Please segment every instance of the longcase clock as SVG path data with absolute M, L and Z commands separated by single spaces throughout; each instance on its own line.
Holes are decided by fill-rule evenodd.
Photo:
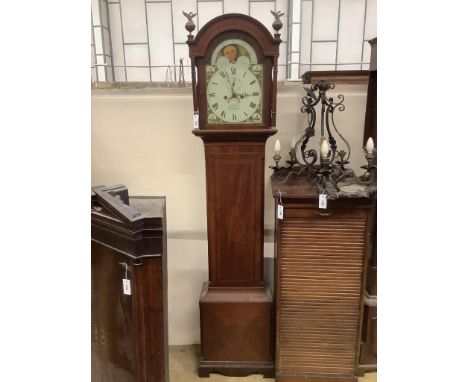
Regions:
M 191 33 L 195 28 L 192 20 L 194 13 L 185 14 L 189 19 L 185 27 L 190 33 L 187 41 L 192 64 L 192 77 L 194 112 L 199 117 L 199 128 L 193 129 L 193 133 L 204 141 L 206 166 L 209 278 L 203 285 L 200 300 L 201 336 L 201 359 L 199 365 L 199 375 L 207 377 L 212 372 L 235 376 L 261 373 L 267 376 L 274 376 L 273 351 L 273 305 L 271 293 L 263 278 L 264 153 L 266 139 L 275 133 L 277 63 L 279 52 L 281 22 L 277 11 L 273 26 L 277 33 L 273 36 L 260 22 L 248 16 L 239 14 L 227 14 L 213 19 L 202 28 L 194 38 Z

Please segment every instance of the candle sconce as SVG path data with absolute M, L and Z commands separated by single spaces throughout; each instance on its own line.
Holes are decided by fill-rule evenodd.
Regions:
M 374 144 L 372 138 L 369 138 L 365 147 L 364 146 L 365 156 L 368 164 L 360 167 L 366 170 L 366 171 L 360 178 L 361 181 L 368 184 L 377 185 L 377 157 L 376 159 L 377 152 L 375 148 L 374 149 Z
M 273 160 L 274 160 L 276 165 L 274 166 L 270 166 L 270 168 L 276 171 L 281 169 L 280 165 L 279 167 L 279 162 L 281 159 L 281 155 L 278 154 L 280 153 L 275 153 L 274 157 L 273 155 Z
M 275 147 L 275 154 L 273 158 L 276 166 L 270 166 L 273 171 L 272 177 L 276 183 L 283 183 L 295 178 L 304 178 L 310 183 L 316 185 L 321 191 L 330 194 L 341 191 L 339 182 L 346 184 L 357 182 L 362 185 L 376 185 L 376 167 L 375 152 L 372 141 L 366 145 L 366 157 L 368 164 L 362 167 L 367 172 L 358 179 L 352 170 L 346 168 L 351 154 L 351 149 L 348 142 L 335 126 L 334 115 L 335 110 L 345 111 L 344 97 L 341 93 L 337 97 L 339 102 L 334 102 L 333 98 L 327 96 L 327 91 L 335 88 L 335 84 L 323 80 L 312 84 L 310 88 L 305 88 L 306 94 L 302 99 L 301 112 L 307 114 L 308 123 L 304 132 L 297 142 L 293 143 L 289 152 L 289 159 L 285 161 L 288 166 L 280 166 L 279 141 Z M 320 153 L 315 149 L 307 146 L 316 133 L 317 111 L 320 107 Z M 339 149 L 337 141 L 333 134 L 337 135 L 345 145 L 346 150 Z

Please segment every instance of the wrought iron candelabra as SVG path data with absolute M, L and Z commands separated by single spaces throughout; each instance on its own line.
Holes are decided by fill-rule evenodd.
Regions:
M 318 186 L 325 193 L 327 189 L 333 192 L 341 190 L 338 183 L 351 179 L 365 185 L 376 185 L 376 154 L 371 137 L 365 148 L 368 165 L 361 167 L 367 170 L 361 178 L 356 178 L 354 171 L 345 167 L 349 162 L 351 151 L 350 145 L 336 127 L 334 119 L 334 111 L 345 111 L 344 97 L 341 93 L 337 97 L 339 102 L 334 102 L 333 98 L 327 96 L 327 91 L 336 87 L 333 83 L 323 80 L 312 84 L 310 88 L 305 88 L 306 94 L 302 99 L 301 112 L 307 114 L 308 124 L 303 134 L 297 142 L 293 141 L 289 155 L 289 160 L 284 161 L 288 166 L 280 166 L 279 140 L 275 146 L 275 154 L 273 158 L 276 166 L 270 166 L 273 170 L 273 177 L 275 181 L 281 183 L 297 177 L 305 177 L 307 181 Z M 316 149 L 307 146 L 316 133 L 317 112 L 316 108 L 320 108 L 320 126 L 319 155 Z M 337 140 L 333 134 L 337 135 L 342 141 L 346 147 L 346 151 L 338 148 Z

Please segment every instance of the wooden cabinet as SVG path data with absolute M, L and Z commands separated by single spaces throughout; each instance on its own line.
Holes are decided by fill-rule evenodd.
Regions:
M 360 361 L 360 372 L 362 373 L 377 370 L 377 214 L 375 213 L 374 217 L 375 227 L 372 239 L 372 249 L 370 253 L 367 281 L 362 337 L 362 341 Z M 364 135 L 364 144 L 370 136 L 377 145 L 377 37 L 368 42 L 371 46 L 371 56 L 367 100 Z
M 284 209 L 284 220 L 276 220 L 276 236 L 275 259 L 276 264 L 275 287 L 276 333 L 276 381 L 348 382 L 357 381 L 362 320 L 365 296 L 364 292 L 369 244 L 373 223 L 373 201 L 365 198 L 329 200 L 327 210 L 318 209 L 318 196 L 313 185 L 276 184 L 272 181 L 273 193 L 277 202 L 280 190 Z
M 377 370 L 377 226 L 376 221 L 377 215 L 375 210 L 374 219 L 374 228 L 371 240 L 372 247 L 370 253 L 368 264 L 367 278 L 365 294 L 364 315 L 362 329 L 360 356 L 360 374 Z
M 129 197 L 125 186 L 101 187 L 93 188 L 91 199 L 91 294 L 92 308 L 91 312 L 92 328 L 92 382 L 164 382 L 168 380 L 166 241 L 165 228 L 165 198 L 157 197 Z M 123 294 L 123 279 L 130 280 L 130 294 Z

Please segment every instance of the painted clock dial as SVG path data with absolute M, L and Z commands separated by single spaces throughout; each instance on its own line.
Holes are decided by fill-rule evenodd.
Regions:
M 208 108 L 207 124 L 258 124 L 262 122 L 263 70 L 263 65 L 258 63 L 255 51 L 248 43 L 240 39 L 228 39 L 217 45 L 213 51 L 209 65 L 206 65 L 206 93 Z

